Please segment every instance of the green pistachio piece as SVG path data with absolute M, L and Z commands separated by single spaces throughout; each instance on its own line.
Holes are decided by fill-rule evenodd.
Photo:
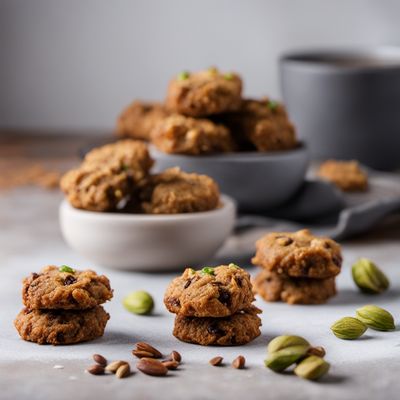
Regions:
M 152 296 L 148 292 L 144 291 L 135 291 L 126 296 L 123 300 L 123 306 L 130 312 L 136 314 L 143 315 L 150 314 L 154 307 L 154 302 Z
M 59 269 L 59 272 L 63 272 L 72 273 L 72 274 L 75 273 L 75 269 L 72 268 L 66 265 L 62 265 Z
M 356 314 L 357 318 L 361 321 L 368 327 L 375 330 L 383 331 L 387 331 L 395 329 L 394 319 L 391 313 L 384 309 L 374 305 L 366 305 L 356 310 Z
M 292 335 L 291 336 L 287 335 L 284 335 L 276 337 L 270 341 L 267 347 L 267 350 L 270 354 L 288 347 L 297 346 L 306 346 L 310 347 L 310 345 L 308 341 L 301 337 Z
M 239 266 L 233 263 L 231 263 L 227 266 L 230 268 L 239 269 L 241 269 Z
M 334 323 L 331 327 L 331 329 L 335 336 L 341 339 L 349 340 L 353 340 L 358 338 L 366 331 L 367 327 L 363 322 L 356 318 L 350 317 L 344 317 Z
M 293 364 L 298 361 L 307 354 L 309 347 L 308 345 L 297 345 L 295 346 L 287 347 L 272 353 L 268 357 L 265 361 L 265 366 L 270 369 L 276 372 L 281 372 Z
M 371 294 L 378 294 L 383 292 L 388 289 L 389 285 L 389 281 L 385 274 L 371 261 L 365 258 L 360 258 L 352 267 L 352 276 L 355 283 L 361 291 Z
M 214 275 L 215 273 L 214 268 L 212 267 L 204 267 L 203 269 L 202 267 L 201 273 L 203 274 Z
M 189 72 L 186 71 L 182 71 L 182 72 L 178 74 L 177 79 L 180 81 L 187 80 L 189 77 L 190 76 Z
M 225 73 L 224 76 L 225 79 L 228 80 L 232 80 L 234 77 L 233 73 Z
M 267 104 L 268 108 L 272 111 L 275 111 L 277 109 L 278 105 L 279 104 L 275 101 L 269 100 Z
M 328 372 L 330 367 L 330 364 L 320 357 L 312 355 L 302 360 L 294 369 L 294 373 L 298 376 L 304 379 L 313 380 L 317 380 Z

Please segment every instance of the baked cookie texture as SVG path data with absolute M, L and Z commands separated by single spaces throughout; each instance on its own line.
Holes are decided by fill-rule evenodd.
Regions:
M 70 204 L 76 208 L 92 211 L 114 211 L 121 202 L 131 197 L 139 183 L 148 175 L 153 163 L 145 143 L 132 140 L 124 140 L 113 144 L 109 144 L 95 149 L 88 153 L 80 167 L 67 172 L 62 179 L 60 185 Z
M 40 344 L 50 344 L 55 345 L 72 344 L 95 339 L 102 336 L 107 322 L 110 316 L 101 306 L 97 306 L 88 310 L 77 310 L 71 311 L 59 310 L 45 311 L 36 309 L 32 310 L 28 308 L 24 308 L 17 316 L 14 322 L 16 328 L 22 339 Z
M 170 312 L 184 316 L 207 317 L 222 317 L 234 314 L 241 310 L 249 308 L 254 300 L 250 279 L 250 275 L 244 270 L 233 265 L 231 266 L 219 266 L 212 269 L 212 274 L 194 270 L 190 268 L 185 269 L 182 275 L 176 278 L 169 284 L 164 297 L 164 302 L 166 307 Z
M 241 106 L 237 112 L 224 114 L 214 118 L 229 127 L 240 148 L 246 149 L 250 150 L 254 148 L 261 152 L 292 149 L 297 147 L 298 143 L 294 126 L 290 121 L 283 105 L 267 98 L 259 100 L 246 99 L 241 102 Z
M 45 309 L 82 310 L 92 308 L 111 299 L 113 294 L 108 278 L 103 275 L 98 275 L 93 271 L 90 270 L 70 272 L 60 272 L 58 267 L 54 266 L 46 266 L 39 274 L 34 273 L 23 280 L 22 298 L 25 306 L 29 309 Z
M 253 285 L 255 293 L 259 294 L 265 301 L 270 302 L 282 301 L 291 304 L 324 304 L 328 299 L 336 294 L 335 278 L 319 279 L 297 278 L 284 277 L 274 272 L 266 270 L 262 270 L 253 280 Z
M 314 236 L 309 230 L 305 229 L 293 233 L 287 232 L 275 232 L 267 234 L 256 242 L 256 253 L 252 260 L 253 264 L 285 276 L 301 278 L 326 279 L 335 276 L 340 273 L 342 261 L 341 249 L 339 244 L 332 240 L 326 237 L 320 237 Z
M 257 315 L 262 312 L 253 305 L 247 309 L 240 311 L 232 316 L 221 318 L 203 318 L 189 317 L 178 314 L 176 317 L 173 333 L 175 337 L 182 341 L 202 345 L 220 345 L 224 346 L 243 345 L 253 340 L 260 335 L 261 320 Z
M 151 133 L 155 126 L 169 114 L 165 108 L 161 103 L 153 102 L 145 102 L 137 100 L 133 102 L 123 110 L 117 120 L 116 134 L 121 137 L 127 137 L 149 141 Z
M 232 152 L 236 147 L 229 130 L 223 125 L 214 123 L 206 119 L 197 119 L 177 114 L 174 114 L 159 122 L 155 127 L 151 134 L 152 142 L 158 149 L 166 153 L 195 155 L 206 154 L 221 152 Z
M 167 93 L 166 104 L 167 109 L 173 112 L 194 117 L 199 117 L 237 110 L 241 104 L 242 81 L 238 74 L 232 73 L 223 73 L 214 68 L 194 73 L 181 73 L 170 82 Z
M 220 195 L 218 186 L 214 180 L 208 176 L 182 172 L 178 167 L 168 169 L 161 173 L 150 177 L 144 184 L 141 192 L 142 208 L 146 213 L 157 214 L 171 214 L 207 211 L 215 209 L 219 206 L 219 197 Z
M 344 191 L 366 191 L 368 188 L 368 176 L 366 172 L 362 170 L 359 163 L 355 160 L 349 161 L 328 160 L 321 164 L 316 174 L 321 178 L 334 184 L 340 189 Z

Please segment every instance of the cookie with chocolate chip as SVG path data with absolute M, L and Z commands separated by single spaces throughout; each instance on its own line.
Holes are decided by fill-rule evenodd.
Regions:
M 244 270 L 233 264 L 228 265 L 222 265 L 214 268 L 210 267 L 206 267 L 199 271 L 187 268 L 180 277 L 175 278 L 168 287 L 165 294 L 164 301 L 167 309 L 171 312 L 182 316 L 205 317 L 222 317 L 229 316 L 249 307 L 254 299 L 250 279 L 250 275 Z
M 64 345 L 77 343 L 92 340 L 102 336 L 106 325 L 110 317 L 108 313 L 101 306 L 97 306 L 88 310 L 32 310 L 28 308 L 24 308 L 16 317 L 14 324 L 18 332 L 22 339 L 40 344 Z
M 265 301 L 272 302 L 282 301 L 291 304 L 322 304 L 335 295 L 336 291 L 335 278 L 333 277 L 325 279 L 295 278 L 285 277 L 269 270 L 262 270 L 254 279 L 252 283 L 255 293 L 259 294 Z
M 111 299 L 113 295 L 109 280 L 106 276 L 97 274 L 93 270 L 78 271 L 66 266 L 59 268 L 55 266 L 47 266 L 39 273 L 33 273 L 28 277 L 23 280 L 22 298 L 25 306 L 29 309 L 49 309 L 80 310 L 92 308 Z
M 273 232 L 264 236 L 256 242 L 256 253 L 252 260 L 253 264 L 285 276 L 301 278 L 326 279 L 335 276 L 340 273 L 342 261 L 342 257 L 340 245 L 330 238 L 314 236 L 309 230 L 306 229 L 295 232 Z
M 230 316 L 221 318 L 216 318 L 206 317 L 200 318 L 177 315 L 175 321 L 173 335 L 180 340 L 185 342 L 203 345 L 220 345 L 224 346 L 243 345 L 250 342 L 260 335 L 261 320 L 258 315 L 262 311 L 253 305 Z

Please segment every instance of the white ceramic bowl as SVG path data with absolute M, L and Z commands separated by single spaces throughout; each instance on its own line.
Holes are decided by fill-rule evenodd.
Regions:
M 210 260 L 228 237 L 234 226 L 236 209 L 234 201 L 227 196 L 221 195 L 222 206 L 216 210 L 186 214 L 164 215 L 122 214 L 85 211 L 73 208 L 66 200 L 60 204 L 59 215 L 62 234 L 71 248 L 92 262 L 102 266 L 119 269 L 145 271 L 177 270 L 187 266 L 200 266 L 205 262 Z

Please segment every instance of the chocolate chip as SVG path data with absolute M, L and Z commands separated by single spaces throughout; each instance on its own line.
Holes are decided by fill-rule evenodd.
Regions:
M 64 334 L 60 332 L 58 334 L 57 332 L 56 339 L 57 341 L 61 343 L 63 343 L 65 341 Z
M 189 279 L 185 282 L 184 287 L 184 289 L 186 289 L 191 285 L 192 281 L 193 280 Z
M 67 275 L 64 280 L 64 282 L 63 282 L 65 286 L 71 285 L 72 284 L 76 282 L 77 280 L 74 276 L 70 275 Z
M 238 286 L 241 287 L 242 287 L 242 283 L 243 281 L 241 277 L 235 277 L 235 280 Z
M 226 333 L 221 329 L 218 327 L 216 323 L 213 323 L 209 325 L 207 329 L 208 333 L 215 335 L 222 336 Z
M 219 289 L 219 301 L 223 304 L 227 306 L 229 305 L 231 301 L 231 297 L 230 293 L 226 289 L 220 288 Z
M 34 280 L 38 278 L 39 276 L 40 275 L 34 272 L 30 274 L 32 275 L 31 276 L 32 280 Z
M 181 303 L 180 305 L 180 300 L 176 298 L 169 298 L 168 301 L 170 305 L 171 303 L 171 305 L 176 307 L 180 307 Z

